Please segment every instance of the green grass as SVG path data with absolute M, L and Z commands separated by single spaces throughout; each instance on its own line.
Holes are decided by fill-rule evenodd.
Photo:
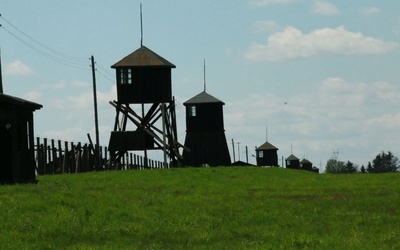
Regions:
M 220 168 L 195 168 L 160 170 L 94 172 L 85 174 L 38 176 L 39 183 L 35 185 L 0 186 L 0 249 L 308 249 L 400 249 L 400 174 L 382 174 L 320 175 L 308 172 L 284 169 L 244 167 Z

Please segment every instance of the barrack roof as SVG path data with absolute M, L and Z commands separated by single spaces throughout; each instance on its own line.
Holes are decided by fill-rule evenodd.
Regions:
M 0 103 L 7 103 L 33 110 L 37 110 L 42 108 L 43 106 L 40 104 L 22 99 L 17 97 L 15 97 L 0 93 Z

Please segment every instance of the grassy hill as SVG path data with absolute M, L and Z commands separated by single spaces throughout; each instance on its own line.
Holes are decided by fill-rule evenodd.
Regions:
M 38 185 L 0 186 L 0 249 L 198 249 L 400 249 L 400 174 L 382 174 L 320 175 L 308 172 L 277 168 L 236 167 L 232 168 L 194 168 L 158 170 L 93 172 L 84 174 L 40 176 Z

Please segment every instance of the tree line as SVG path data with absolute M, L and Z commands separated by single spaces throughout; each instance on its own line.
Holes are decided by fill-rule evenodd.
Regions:
M 359 172 L 364 173 L 380 173 L 395 172 L 400 169 L 399 163 L 399 159 L 393 153 L 389 151 L 386 153 L 383 151 L 374 158 L 372 162 L 368 162 L 367 167 L 363 165 L 360 167 L 356 164 L 350 161 L 345 162 L 337 159 L 337 155 L 334 154 L 327 162 L 325 169 L 325 173 L 333 173 L 337 174 L 342 173 L 355 173 Z

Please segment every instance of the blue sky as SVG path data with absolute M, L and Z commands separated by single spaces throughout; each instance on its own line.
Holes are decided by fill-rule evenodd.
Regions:
M 206 72 L 207 92 L 225 102 L 224 111 L 225 131 L 232 157 L 231 138 L 240 143 L 240 158 L 245 161 L 245 145 L 249 148 L 249 161 L 255 164 L 254 147 L 264 144 L 268 125 L 268 141 L 279 148 L 278 156 L 287 158 L 292 152 L 299 158 L 305 157 L 322 169 L 334 151 L 339 151 L 339 160 L 348 161 L 364 166 L 382 151 L 391 151 L 400 157 L 400 142 L 397 137 L 400 133 L 400 15 L 400 2 L 363 0 L 346 1 L 290 0 L 194 1 L 175 0 L 167 1 L 143 0 L 143 21 L 144 31 L 143 44 L 176 65 L 172 72 L 173 91 L 177 104 L 178 140 L 183 143 L 185 136 L 185 115 L 182 103 L 203 91 L 203 59 L 206 58 Z M 0 36 L 4 89 L 4 93 L 40 103 L 45 107 L 35 113 L 35 136 L 72 141 L 87 141 L 86 133 L 94 134 L 92 81 L 89 57 L 93 55 L 96 61 L 101 145 L 107 145 L 114 121 L 115 111 L 108 102 L 116 98 L 114 71 L 110 66 L 140 47 L 140 28 L 139 1 L 111 0 L 98 1 L 2 0 L 0 4 L 1 23 Z M 155 153 L 154 158 L 162 158 L 161 153 Z

